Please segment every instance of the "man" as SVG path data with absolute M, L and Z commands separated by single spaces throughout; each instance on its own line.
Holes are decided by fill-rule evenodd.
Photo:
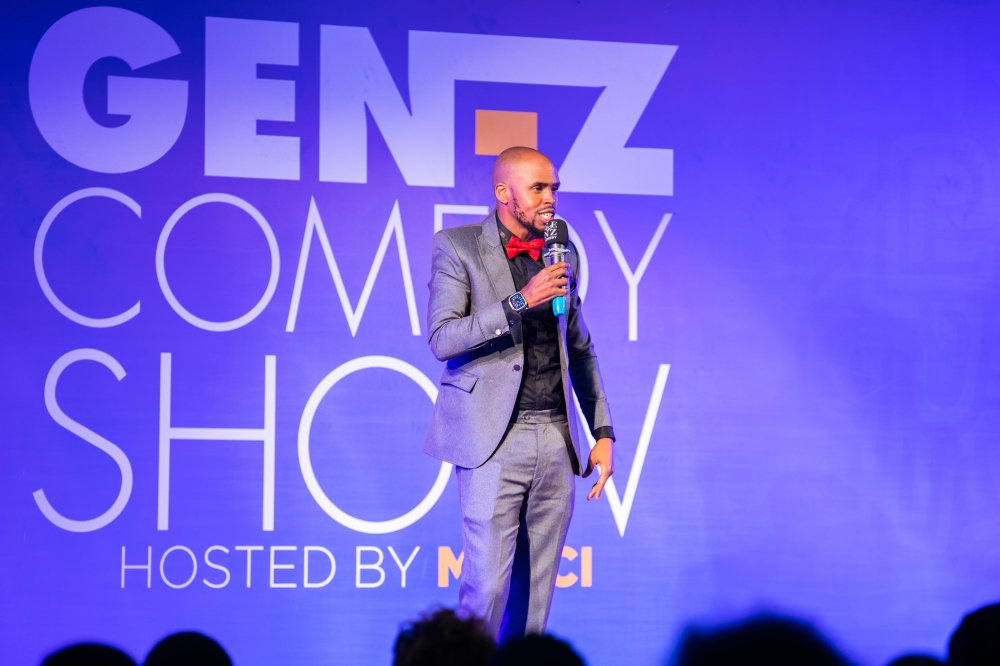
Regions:
M 577 288 L 578 255 L 572 245 L 565 261 L 546 267 L 541 257 L 543 228 L 554 216 L 559 180 L 552 162 L 537 150 L 517 146 L 502 152 L 495 162 L 492 176 L 497 208 L 481 223 L 443 230 L 434 235 L 428 323 L 430 349 L 439 360 L 447 361 L 424 450 L 432 456 L 455 464 L 463 522 L 464 564 L 459 596 L 461 609 L 484 619 L 500 640 L 544 631 L 563 545 L 573 509 L 575 473 L 587 477 L 596 466 L 601 472 L 587 499 L 599 498 L 613 470 L 613 432 L 609 410 L 590 336 L 583 319 Z M 597 443 L 589 453 L 577 427 L 574 391 Z M 566 297 L 566 315 L 555 317 L 550 301 L 558 296 Z

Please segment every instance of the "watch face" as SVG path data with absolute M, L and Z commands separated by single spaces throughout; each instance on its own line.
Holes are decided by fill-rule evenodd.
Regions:
M 527 308 L 527 304 L 525 300 L 522 295 L 518 292 L 511 296 L 509 300 L 511 306 L 514 310 L 519 312 Z

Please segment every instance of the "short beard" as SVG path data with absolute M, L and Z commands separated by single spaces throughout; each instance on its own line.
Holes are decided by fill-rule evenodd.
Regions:
M 541 232 L 536 229 L 531 223 L 522 209 L 521 209 L 515 196 L 512 195 L 513 214 L 516 220 L 529 231 L 532 236 L 538 236 Z

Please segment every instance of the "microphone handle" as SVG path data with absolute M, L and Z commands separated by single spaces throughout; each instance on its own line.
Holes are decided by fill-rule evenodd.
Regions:
M 565 245 L 559 244 L 552 244 L 545 255 L 546 265 L 552 265 L 563 260 L 564 256 L 568 251 Z M 566 311 L 565 296 L 557 296 L 552 301 L 553 314 L 558 317 L 564 315 Z

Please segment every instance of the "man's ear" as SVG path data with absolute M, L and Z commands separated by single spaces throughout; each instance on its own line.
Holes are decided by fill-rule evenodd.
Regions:
M 495 196 L 498 201 L 504 205 L 508 204 L 509 192 L 505 183 L 501 182 L 495 186 Z

